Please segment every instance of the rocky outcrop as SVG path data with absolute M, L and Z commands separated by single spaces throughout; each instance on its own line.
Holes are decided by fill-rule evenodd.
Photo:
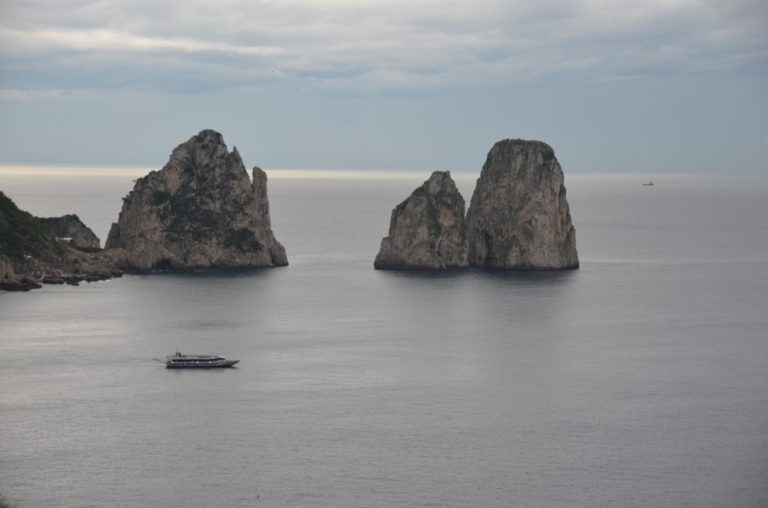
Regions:
M 0 290 L 13 291 L 28 291 L 32 289 L 36 289 L 41 287 L 41 284 L 37 282 L 32 278 L 16 274 L 13 266 L 13 262 L 8 258 L 0 255 Z
M 122 260 L 122 252 L 116 251 L 85 252 L 66 246 L 64 255 L 51 259 L 30 258 L 15 264 L 15 268 L 22 271 L 27 277 L 44 284 L 64 284 L 77 285 L 81 282 L 95 282 L 120 277 L 123 273 L 119 266 Z
M 59 241 L 52 235 L 47 232 L 41 221 L 30 214 L 19 209 L 12 200 L 0 191 L 0 290 L 24 291 L 41 287 L 41 283 L 64 284 L 77 284 L 83 281 L 97 281 L 121 276 L 122 272 L 117 268 L 120 252 L 109 253 L 101 252 L 84 252 L 75 249 L 65 242 Z
M 465 202 L 448 172 L 433 172 L 429 179 L 393 210 L 389 230 L 389 235 L 382 240 L 379 252 L 374 261 L 374 267 L 378 269 L 445 269 L 467 267 L 467 236 L 465 224 Z
M 44 229 L 38 220 L 29 213 L 19 209 L 12 200 L 0 191 L 0 255 L 4 255 L 11 260 L 15 260 L 27 258 L 40 258 L 45 259 L 60 256 L 66 249 L 50 235 Z
M 169 161 L 161 170 L 152 172 L 137 181 L 134 188 L 124 199 L 118 222 L 112 225 L 105 247 L 109 249 L 122 248 L 127 252 L 122 265 L 129 271 L 184 270 L 222 267 L 267 267 L 287 264 L 285 249 L 275 238 L 271 228 L 265 172 L 254 167 L 252 183 L 236 148 L 229 152 L 220 133 L 210 130 L 204 130 L 173 150 Z
M 59 217 L 45 218 L 38 218 L 45 231 L 49 234 L 60 240 L 64 241 L 77 248 L 85 250 L 96 250 L 100 249 L 100 239 L 81 221 L 77 215 L 70 214 Z
M 496 143 L 487 156 L 470 203 L 467 219 L 469 246 L 469 263 L 474 266 L 501 269 L 554 269 L 579 268 L 575 232 L 571 220 L 562 170 L 551 147 L 541 141 L 505 140 Z

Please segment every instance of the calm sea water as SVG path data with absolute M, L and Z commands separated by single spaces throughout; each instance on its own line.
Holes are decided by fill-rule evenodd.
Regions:
M 479 271 L 443 274 L 380 272 L 371 267 L 380 239 L 386 234 L 391 209 L 429 176 L 427 172 L 407 174 L 270 172 L 269 187 L 274 231 L 289 253 L 289 268 L 200 274 L 135 276 L 77 287 L 51 286 L 25 294 L 0 293 L 0 493 L 20 507 L 126 506 L 247 507 L 765 507 L 768 499 L 768 177 L 653 175 L 656 187 L 642 187 L 645 175 L 565 175 L 582 268 L 566 273 L 506 273 Z M 0 169 L 0 188 L 36 216 L 76 212 L 104 240 L 137 169 L 63 168 Z M 177 351 L 221 354 L 240 360 L 239 368 L 219 371 L 169 371 L 153 359 Z M 478 174 L 454 174 L 467 202 Z

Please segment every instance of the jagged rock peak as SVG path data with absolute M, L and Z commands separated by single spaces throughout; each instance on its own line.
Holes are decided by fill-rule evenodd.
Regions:
M 126 197 L 117 223 L 113 224 L 105 247 L 126 249 L 125 268 L 134 271 L 163 270 L 184 270 L 220 267 L 260 267 L 286 265 L 287 259 L 284 248 L 275 238 L 271 229 L 266 184 L 266 173 L 254 167 L 252 183 L 236 148 L 229 152 L 221 134 L 212 130 L 204 130 L 174 149 L 167 164 L 160 171 L 153 171 L 137 181 L 135 187 Z
M 467 267 L 467 239 L 465 223 L 465 203 L 448 171 L 443 172 L 435 171 L 427 181 L 394 209 L 392 213 L 388 236 L 382 239 L 380 250 L 374 261 L 374 267 L 378 269 L 445 269 Z
M 222 166 L 220 162 L 226 162 L 225 167 L 229 164 L 243 164 L 236 147 L 230 153 L 220 132 L 208 129 L 203 131 L 189 139 L 186 143 L 182 143 L 173 150 L 167 165 L 176 165 L 179 169 L 189 172 L 204 172 Z
M 575 236 L 566 195 L 563 172 L 552 148 L 544 142 L 508 139 L 496 143 L 489 152 L 471 200 L 467 218 L 469 245 L 469 263 L 474 266 L 503 269 L 552 269 L 579 268 Z

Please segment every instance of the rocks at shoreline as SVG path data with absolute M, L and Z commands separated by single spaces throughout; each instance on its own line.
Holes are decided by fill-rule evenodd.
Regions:
M 435 171 L 427 181 L 394 209 L 392 213 L 388 236 L 382 239 L 380 250 L 374 261 L 374 267 L 378 269 L 443 269 L 467 267 L 467 235 L 465 223 L 465 203 L 449 173 Z
M 64 255 L 54 259 L 43 259 L 31 258 L 15 264 L 16 268 L 21 268 L 26 276 L 39 283 L 46 284 L 64 284 L 77 285 L 81 282 L 93 282 L 122 277 L 123 271 L 118 266 L 122 253 L 114 251 L 83 252 L 68 247 Z
M 551 147 L 543 142 L 507 139 L 496 143 L 489 153 L 476 185 L 467 215 L 464 220 L 464 201 L 447 173 L 433 173 L 432 178 L 393 211 L 389 236 L 384 238 L 374 264 L 376 269 L 441 269 L 471 266 L 507 270 L 543 270 L 574 269 L 579 267 L 574 228 L 571 221 L 562 171 Z M 450 191 L 440 188 L 439 175 L 450 180 Z M 450 196 L 447 200 L 439 196 Z
M 17 274 L 15 271 L 12 260 L 5 256 L 0 256 L 0 290 L 15 291 L 28 291 L 32 289 L 36 289 L 42 287 L 41 284 L 32 278 L 25 275 Z
M 13 201 L 0 191 L 0 290 L 25 291 L 41 287 L 42 283 L 57 284 L 77 284 L 83 281 L 97 281 L 121 276 L 122 272 L 117 267 L 120 252 L 84 252 L 74 248 L 66 242 L 57 240 L 55 236 L 49 233 L 41 220 L 18 208 Z M 91 231 L 77 219 L 85 230 Z
M 467 217 L 469 244 L 469 261 L 472 266 L 499 269 L 570 269 L 579 267 L 574 228 L 571 221 L 562 171 L 552 148 L 543 142 L 507 139 L 496 143 L 488 155 L 473 195 Z
M 255 166 L 252 183 L 236 148 L 229 152 L 221 134 L 212 130 L 204 130 L 173 150 L 169 161 L 162 169 L 137 180 L 134 189 L 125 197 L 118 221 L 111 226 L 105 249 L 122 248 L 126 254 L 120 264 L 125 270 L 137 272 L 159 270 L 187 270 L 229 267 L 268 267 L 288 265 L 285 249 L 275 238 L 271 228 L 265 173 Z

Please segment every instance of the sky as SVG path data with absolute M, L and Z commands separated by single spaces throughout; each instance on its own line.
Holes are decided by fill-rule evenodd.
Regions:
M 122 0 L 0 0 L 0 163 L 127 165 L 163 166 L 173 148 L 207 127 L 221 132 L 230 148 L 236 145 L 247 165 L 268 168 L 479 170 L 494 142 L 508 138 L 539 139 L 553 146 L 564 171 L 768 172 L 768 1 L 762 0 L 441 0 Z

